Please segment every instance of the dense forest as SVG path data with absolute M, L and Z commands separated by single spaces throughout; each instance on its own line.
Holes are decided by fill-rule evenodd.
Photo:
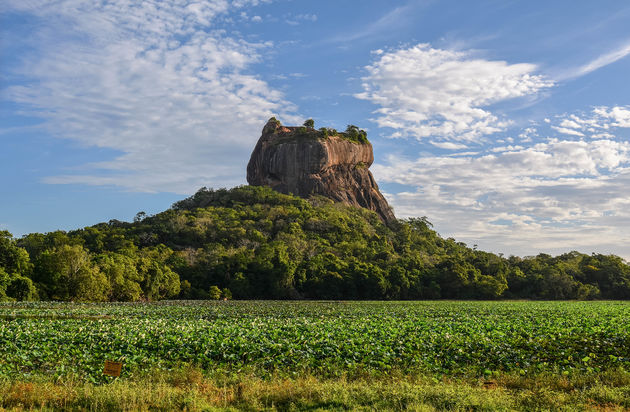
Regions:
M 555 257 L 545 254 L 532 257 L 505 257 L 471 248 L 451 238 L 445 239 L 439 236 L 426 218 L 400 220 L 389 228 L 373 212 L 336 203 L 320 196 L 308 200 L 278 193 L 266 187 L 243 186 L 231 189 L 211 190 L 204 188 L 191 197 L 176 203 L 168 210 L 153 216 L 138 213 L 132 222 L 111 221 L 71 232 L 33 233 L 16 240 L 8 231 L 0 232 L 0 300 L 124 301 L 182 299 L 515 299 L 630 299 L 630 266 L 618 256 L 571 252 Z

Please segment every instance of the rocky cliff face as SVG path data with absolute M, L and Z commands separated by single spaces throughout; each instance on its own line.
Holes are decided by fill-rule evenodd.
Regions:
M 360 143 L 349 140 L 340 134 L 325 135 L 319 131 L 302 127 L 284 127 L 273 117 L 266 124 L 251 157 L 247 167 L 247 181 L 252 185 L 265 185 L 285 194 L 291 193 L 305 198 L 311 195 L 322 195 L 337 201 L 375 211 L 385 223 L 392 223 L 396 218 L 387 202 L 380 192 L 372 175 L 368 169 L 374 159 L 370 142 Z

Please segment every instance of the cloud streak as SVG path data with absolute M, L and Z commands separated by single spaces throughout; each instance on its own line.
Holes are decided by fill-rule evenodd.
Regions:
M 408 23 L 411 6 L 401 6 L 393 9 L 382 16 L 377 20 L 369 24 L 365 24 L 363 29 L 350 33 L 348 33 L 342 36 L 336 36 L 328 40 L 328 42 L 349 42 L 374 36 L 378 34 L 401 26 Z
M 568 71 L 558 76 L 558 80 L 571 80 L 583 76 L 621 60 L 630 54 L 630 40 L 616 49 L 599 56 L 587 63 L 574 69 Z

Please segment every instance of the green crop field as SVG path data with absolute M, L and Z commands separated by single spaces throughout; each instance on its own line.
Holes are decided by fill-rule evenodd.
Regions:
M 227 376 L 249 376 L 264 381 L 283 379 L 351 380 L 371 379 L 379 382 L 392 377 L 423 377 L 437 383 L 455 380 L 500 381 L 505 376 L 533 379 L 540 376 L 552 376 L 568 381 L 630 370 L 630 302 L 300 302 L 236 301 L 206 302 L 185 301 L 132 304 L 0 303 L 0 378 L 6 383 L 45 380 L 84 382 L 96 386 L 140 379 L 150 374 L 170 373 L 181 368 L 193 368 L 203 374 Z M 123 361 L 122 377 L 116 379 L 102 375 L 104 360 Z M 630 395 L 630 384 L 622 387 Z

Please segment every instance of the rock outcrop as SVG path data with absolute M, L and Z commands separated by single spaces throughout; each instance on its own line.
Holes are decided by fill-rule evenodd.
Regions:
M 384 196 L 379 192 L 376 182 L 368 169 L 374 159 L 371 145 L 364 136 L 360 139 L 350 139 L 346 134 L 312 129 L 304 127 L 284 127 L 275 118 L 271 118 L 264 127 L 247 167 L 247 180 L 250 185 L 269 186 L 275 190 L 286 194 L 290 193 L 306 198 L 312 195 L 321 195 L 346 204 L 365 208 L 375 211 L 387 225 L 396 219 Z

